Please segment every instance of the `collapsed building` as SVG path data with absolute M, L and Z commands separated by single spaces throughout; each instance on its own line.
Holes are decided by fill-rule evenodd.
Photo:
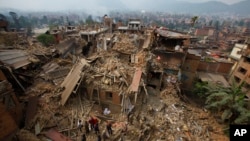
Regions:
M 130 20 L 127 32 L 117 30 L 111 34 L 107 28 L 86 29 L 80 32 L 78 28 L 68 27 L 69 34 L 64 34 L 65 37 L 54 46 L 47 48 L 42 47 L 36 43 L 28 45 L 29 47 L 18 52 L 17 56 L 10 55 L 6 51 L 1 49 L 0 59 L 4 66 L 10 66 L 14 76 L 23 76 L 15 80 L 23 80 L 17 84 L 23 85 L 24 80 L 29 81 L 26 77 L 33 78 L 32 84 L 27 87 L 18 86 L 25 92 L 17 96 L 20 101 L 25 103 L 26 109 L 24 122 L 19 131 L 17 126 L 13 126 L 14 128 L 8 133 L 13 134 L 18 131 L 16 138 L 20 140 L 80 140 L 83 133 L 78 130 L 76 122 L 80 119 L 87 122 L 89 115 L 97 117 L 100 122 L 100 126 L 101 132 L 105 131 L 105 121 L 111 121 L 114 123 L 112 127 L 114 131 L 114 135 L 110 136 L 109 140 L 119 140 L 122 136 L 122 130 L 127 121 L 129 123 L 126 140 L 194 140 L 219 139 L 228 140 L 224 136 L 220 127 L 207 111 L 191 106 L 180 100 L 181 94 L 180 86 L 182 74 L 181 70 L 184 66 L 187 55 L 187 46 L 185 41 L 190 39 L 189 35 L 159 28 L 155 30 L 144 30 L 139 20 Z M 87 134 L 87 140 L 91 141 L 97 139 L 94 133 Z M 103 110 L 109 109 L 110 113 L 106 115 Z M 17 53 L 12 48 L 10 52 Z M 33 75 L 28 77 L 26 72 Z M 0 138 L 7 139 L 6 136 Z M 11 82 L 12 78 L 7 80 Z
M 149 48 L 144 46 L 150 46 L 150 36 L 142 43 L 142 38 L 135 34 L 128 35 L 119 33 L 112 38 L 117 38 L 112 41 L 114 45 L 111 47 L 107 48 L 106 45 L 100 46 L 101 49 L 90 57 L 85 60 L 79 60 L 86 63 L 81 63 L 73 68 L 82 70 L 79 80 L 83 82 L 80 87 L 81 91 L 88 99 L 93 100 L 99 103 L 103 108 L 109 108 L 113 112 L 123 110 L 132 110 L 134 104 L 135 105 L 138 98 L 142 98 L 147 92 L 146 88 L 148 68 L 149 68 L 147 60 L 149 60 L 150 56 L 147 50 L 143 50 L 146 48 Z M 68 97 L 67 96 L 71 94 L 70 90 L 68 94 L 63 94 L 62 100 L 65 100 L 64 96 Z M 66 101 L 62 101 L 63 106 Z M 78 73 L 77 71 L 73 70 L 71 71 Z M 73 77 L 68 76 L 69 79 Z M 66 78 L 65 81 L 69 81 Z M 141 94 L 142 91 L 144 94 Z M 74 75 L 73 73 L 70 75 Z

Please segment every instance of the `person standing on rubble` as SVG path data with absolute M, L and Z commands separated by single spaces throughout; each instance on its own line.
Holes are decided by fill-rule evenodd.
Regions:
M 98 121 L 95 117 L 91 116 L 90 115 L 89 124 L 91 125 L 91 129 L 94 130 L 95 129 L 95 125 L 99 122 Z
M 129 112 L 127 115 L 127 122 L 131 124 L 132 124 L 132 119 L 133 115 L 132 112 Z
M 85 131 L 87 135 L 89 132 L 89 125 L 88 121 L 85 121 Z
M 78 129 L 81 131 L 82 131 L 82 129 L 83 125 L 81 120 L 79 120 L 77 124 Z
M 111 121 L 107 121 L 106 128 L 110 136 L 111 134 L 112 136 L 112 122 Z
M 98 121 L 94 126 L 94 130 L 96 134 L 99 134 L 100 133 L 99 128 L 99 126 Z

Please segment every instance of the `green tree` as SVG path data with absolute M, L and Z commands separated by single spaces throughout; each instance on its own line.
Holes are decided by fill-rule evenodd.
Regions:
M 19 17 L 19 21 L 20 27 L 22 27 L 23 28 L 28 26 L 29 22 L 29 19 L 27 17 L 21 16 Z
M 247 109 L 245 99 L 244 101 L 245 94 L 242 90 L 243 83 L 239 85 L 234 81 L 236 80 L 232 80 L 232 84 L 230 87 L 226 88 L 220 85 L 215 85 L 211 86 L 211 84 L 206 94 L 207 95 L 206 100 L 206 108 L 219 112 L 221 115 L 222 120 L 227 121 L 230 123 L 236 123 L 238 124 L 249 123 L 250 119 L 250 111 Z
M 204 82 L 196 80 L 194 86 L 193 93 L 197 95 L 202 98 L 205 98 L 207 93 L 209 90 L 210 89 L 209 86 L 208 82 Z
M 48 46 L 54 43 L 55 43 L 55 39 L 53 35 L 47 34 L 42 34 L 37 37 L 38 41 L 42 43 L 43 45 Z
M 198 16 L 195 16 L 191 18 L 191 24 L 193 28 L 198 19 Z
M 215 25 L 214 25 L 216 30 L 218 31 L 220 28 L 220 23 L 217 19 L 217 21 L 215 21 Z

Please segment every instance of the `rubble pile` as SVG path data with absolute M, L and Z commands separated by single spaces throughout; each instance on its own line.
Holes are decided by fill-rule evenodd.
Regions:
M 39 56 L 51 56 L 54 51 L 55 53 L 55 49 L 51 48 L 48 48 L 41 46 L 37 43 L 36 44 L 32 44 L 32 45 L 28 47 L 27 51 L 31 54 Z
M 117 90 L 122 89 L 123 86 L 129 86 L 129 82 L 131 82 L 133 75 L 133 73 L 135 69 L 129 64 L 125 62 L 124 62 L 115 55 L 117 54 L 107 54 L 102 57 L 100 56 L 96 56 L 96 60 L 92 62 L 90 66 L 84 69 L 83 73 L 88 84 L 92 83 L 99 87 L 104 88 L 112 87 L 112 89 Z
M 62 93 L 63 89 L 53 84 L 49 84 L 45 81 L 41 81 L 36 83 L 36 84 L 32 89 L 28 90 L 27 94 L 30 97 L 35 96 L 39 98 L 37 112 L 34 118 L 25 125 L 24 129 L 30 131 L 32 135 L 37 135 L 38 139 L 43 140 L 45 135 L 49 129 L 54 128 L 59 132 L 65 134 L 72 139 L 76 138 L 79 134 L 79 130 L 77 128 L 77 124 L 76 124 L 78 119 L 87 119 L 88 116 L 93 106 L 93 103 L 87 100 L 79 95 L 73 95 L 65 107 L 62 107 L 59 102 L 60 98 L 60 94 Z M 26 132 L 18 132 L 19 136 L 26 136 Z
M 131 54 L 136 52 L 139 48 L 139 44 L 136 42 L 138 42 L 137 40 L 138 36 L 137 38 L 138 35 L 134 34 L 126 35 L 128 34 L 120 34 L 118 37 L 118 41 L 116 41 L 116 42 L 112 49 L 116 51 L 121 52 L 127 54 Z
M 113 135 L 108 135 L 110 140 L 116 141 L 121 139 L 135 141 L 148 141 L 152 140 L 165 141 L 195 141 L 228 140 L 223 134 L 221 127 L 207 111 L 180 100 L 179 76 L 175 73 L 168 74 L 165 70 L 168 69 L 180 70 L 178 64 L 168 64 L 155 56 L 150 50 L 151 43 L 153 39 L 152 34 L 147 33 L 147 35 L 122 33 L 114 35 L 109 33 L 107 36 L 101 35 L 103 37 L 110 37 L 110 43 L 108 45 L 111 50 L 107 49 L 101 50 L 95 53 L 89 53 L 88 58 L 79 55 L 77 50 L 81 49 L 88 43 L 83 39 L 68 39 L 55 46 L 47 48 L 35 43 L 28 46 L 18 46 L 21 51 L 20 56 L 28 60 L 28 64 L 20 63 L 17 59 L 16 72 L 22 77 L 32 77 L 32 86 L 22 89 L 26 92 L 18 99 L 26 105 L 24 128 L 17 133 L 18 140 L 53 140 L 55 136 L 78 141 L 87 130 L 79 130 L 78 121 L 81 120 L 88 123 L 89 116 L 94 116 L 99 120 L 100 134 L 106 133 L 106 125 L 107 121 L 112 122 Z M 7 80 L 0 83 L 0 93 L 8 87 Z M 87 140 L 96 140 L 97 135 L 91 131 L 87 136 Z M 2 53 L 1 60 L 16 60 L 16 55 L 12 53 L 13 58 L 6 59 L 7 53 Z M 94 37 L 90 47 L 94 52 L 95 48 L 94 45 L 98 37 Z M 110 107 L 108 115 L 103 112 L 106 107 Z M 29 72 L 33 74 L 32 76 L 26 75 L 25 72 Z M 119 113 L 112 112 L 118 109 Z M 28 67 L 25 67 L 29 64 L 33 64 Z M 94 94 L 96 97 L 92 98 Z
M 132 117 L 130 121 L 131 124 L 129 129 L 129 139 L 133 139 L 138 140 L 138 137 L 142 138 L 145 140 L 153 140 L 155 139 L 164 141 L 167 140 L 199 141 L 202 140 L 229 140 L 222 134 L 224 134 L 219 124 L 213 118 L 209 112 L 205 110 L 199 108 L 188 104 L 181 101 L 177 94 L 178 92 L 174 85 L 168 85 L 165 90 L 161 91 L 160 96 L 151 97 L 151 99 L 148 103 L 138 114 L 134 114 L 135 117 Z M 158 99 L 161 102 L 155 103 Z
M 4 32 L 0 32 L 0 45 L 3 44 L 5 44 L 7 46 L 11 46 L 15 45 L 17 40 L 18 40 L 18 35 L 15 33 Z
M 72 66 L 71 62 L 70 62 L 66 60 L 58 59 L 60 60 L 54 60 L 50 62 L 49 62 L 42 66 L 42 70 L 39 75 L 39 77 L 43 78 L 45 80 L 52 82 L 56 85 L 62 84 L 61 83 L 66 75 L 67 75 L 70 70 L 71 65 Z

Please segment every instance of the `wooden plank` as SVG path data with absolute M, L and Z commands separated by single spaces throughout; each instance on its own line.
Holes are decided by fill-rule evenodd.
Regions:
M 61 85 L 61 87 L 64 87 L 65 89 L 61 95 L 61 105 L 64 105 L 74 89 L 81 77 L 81 73 L 84 66 L 89 64 L 87 62 L 85 59 L 81 59 L 78 63 L 73 66 L 72 70 L 68 73 L 67 77 L 66 77 Z
M 49 131 L 44 134 L 49 138 L 54 141 L 73 141 L 71 139 L 58 132 L 58 131 L 54 129 L 50 129 Z
M 141 68 L 136 68 L 133 79 L 130 89 L 130 91 L 137 92 L 139 87 L 141 77 L 142 73 L 142 72 Z
M 13 67 L 15 69 L 17 69 L 21 67 L 25 66 L 31 63 L 31 62 L 27 60 L 23 60 L 21 61 L 15 62 L 14 64 L 10 64 L 12 68 Z

